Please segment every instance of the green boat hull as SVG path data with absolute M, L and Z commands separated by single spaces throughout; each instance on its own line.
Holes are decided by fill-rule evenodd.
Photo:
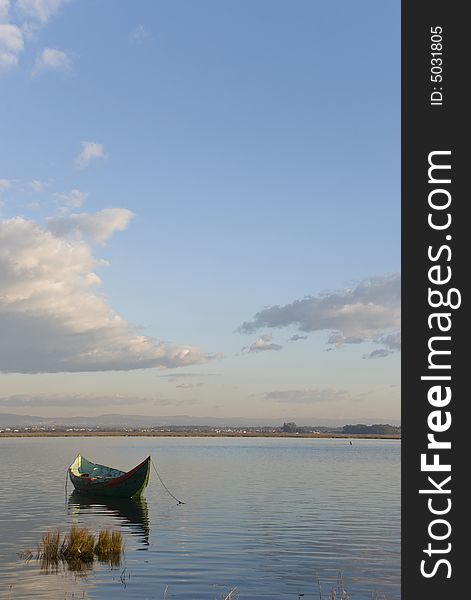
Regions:
M 97 497 L 120 498 L 136 498 L 140 496 L 147 485 L 150 472 L 150 455 L 141 463 L 129 471 L 125 472 L 114 469 L 93 463 L 83 458 L 79 455 L 74 463 L 68 469 L 70 479 L 77 493 L 89 496 Z

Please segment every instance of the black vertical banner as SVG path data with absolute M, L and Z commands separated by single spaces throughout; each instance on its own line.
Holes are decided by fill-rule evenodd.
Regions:
M 465 184 L 471 172 L 469 145 L 469 104 L 465 91 L 469 86 L 469 22 L 465 16 L 466 3 L 410 0 L 402 3 L 402 327 L 403 335 L 402 378 L 402 597 L 408 599 L 444 600 L 456 597 L 471 597 L 466 571 L 468 567 L 467 535 L 470 528 L 465 515 L 467 470 L 465 466 L 471 440 L 471 429 L 467 427 L 469 396 L 466 379 L 471 370 L 468 366 L 469 305 L 466 284 L 471 272 L 471 222 L 468 217 L 471 198 Z

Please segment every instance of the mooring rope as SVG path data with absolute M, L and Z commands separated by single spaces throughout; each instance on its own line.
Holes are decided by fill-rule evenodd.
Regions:
M 185 504 L 185 503 L 174 496 L 167 487 L 160 476 L 156 468 L 152 458 L 151 459 L 151 463 L 154 470 L 160 482 L 169 495 L 180 505 L 181 504 Z

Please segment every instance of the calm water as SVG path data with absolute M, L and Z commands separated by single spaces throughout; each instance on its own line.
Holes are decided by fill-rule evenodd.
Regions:
M 396 441 L 356 440 L 351 447 L 346 440 L 274 439 L 124 438 L 0 439 L 0 598 L 69 599 L 222 599 L 236 585 L 240 599 L 319 599 L 318 578 L 325 594 L 335 583 L 338 571 L 342 572 L 351 600 L 377 599 L 400 600 L 400 443 Z M 97 566 L 88 574 L 80 575 L 62 571 L 56 574 L 42 575 L 35 560 L 25 564 L 16 554 L 20 550 L 35 549 L 43 531 L 53 528 L 67 529 L 73 523 L 93 528 L 119 527 L 125 539 L 125 556 L 121 568 Z M 65 495 L 65 470 L 79 451 L 93 461 L 127 470 L 151 454 L 166 485 L 186 504 L 177 506 L 152 475 L 142 503 L 125 502 L 118 505 L 91 504 L 74 498 L 70 481 Z

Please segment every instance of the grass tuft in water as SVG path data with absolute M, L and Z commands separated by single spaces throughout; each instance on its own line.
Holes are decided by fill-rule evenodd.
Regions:
M 94 552 L 99 561 L 104 562 L 108 562 L 113 566 L 119 565 L 121 555 L 123 551 L 123 541 L 122 534 L 118 531 L 103 530 L 99 532 L 97 541 L 94 548 Z
M 112 566 L 120 566 L 124 546 L 122 534 L 118 531 L 105 529 L 100 531 L 97 537 L 87 528 L 72 526 L 69 532 L 62 537 L 59 530 L 44 533 L 37 550 L 37 559 L 41 561 L 41 568 L 45 572 L 57 571 L 60 563 L 65 563 L 70 570 L 80 572 L 92 567 L 94 559 L 108 563 Z
M 54 562 L 59 562 L 62 548 L 61 539 L 61 535 L 59 530 L 52 532 L 47 532 L 43 535 L 40 543 L 38 549 L 37 558 L 45 561 Z
M 95 538 L 94 534 L 87 528 L 80 528 L 76 526 L 72 526 L 69 533 L 65 537 L 62 544 L 60 552 L 62 556 L 67 562 L 77 560 L 85 562 L 92 562 L 94 558 Z

